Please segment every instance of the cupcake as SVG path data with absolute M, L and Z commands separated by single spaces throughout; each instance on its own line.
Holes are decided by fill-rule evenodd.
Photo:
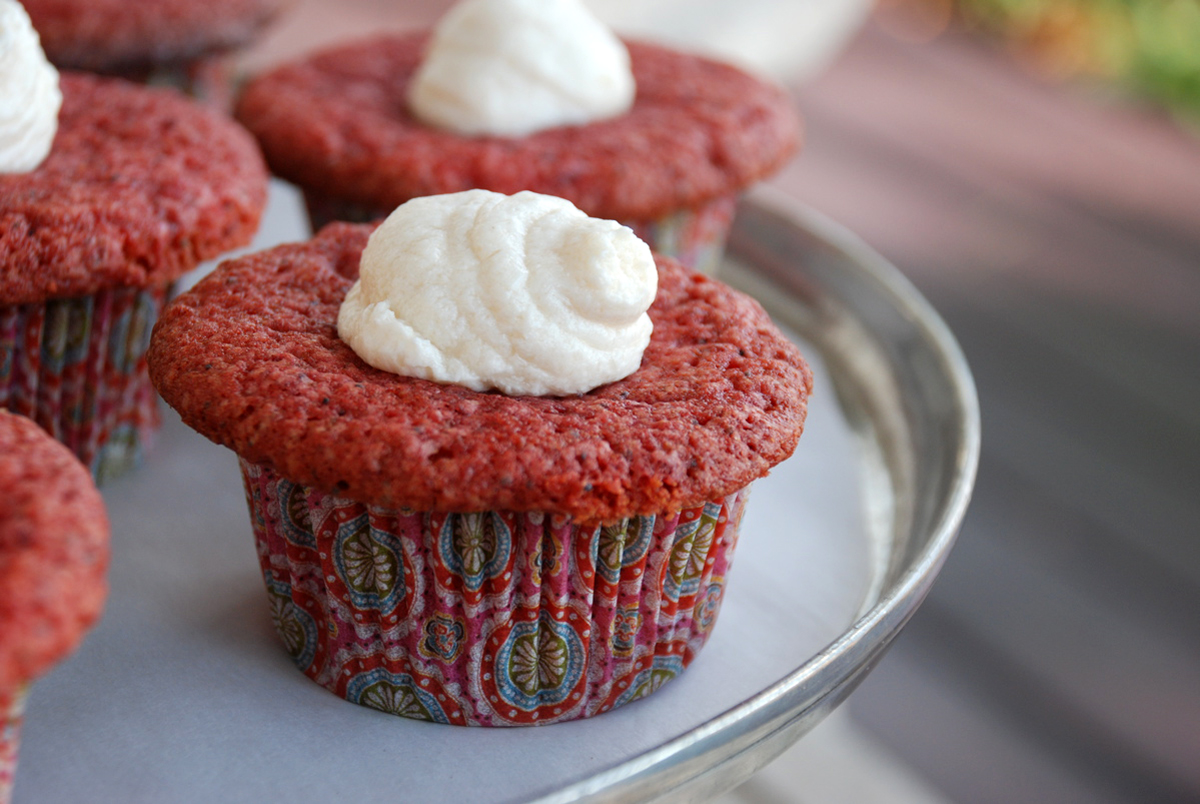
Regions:
M 0 488 L 4 489 L 0 513 L 0 802 L 8 802 L 15 770 L 23 704 L 30 682 L 72 651 L 99 617 L 107 591 L 105 577 L 108 563 L 109 529 L 103 502 L 87 471 L 64 446 L 54 441 L 31 420 L 0 411 Z
M 232 98 L 233 52 L 250 43 L 283 6 L 283 0 L 116 0 L 22 0 L 51 62 L 61 69 L 89 71 L 145 83 L 169 86 L 228 108 Z
M 251 241 L 266 199 L 266 171 L 253 140 L 233 122 L 168 90 L 155 90 L 85 74 L 57 74 L 43 57 L 19 3 L 1 0 L 0 21 L 7 46 L 0 68 L 0 96 L 17 115 L 0 120 L 0 408 L 29 416 L 70 447 L 99 479 L 116 475 L 136 461 L 158 421 L 153 391 L 146 374 L 144 356 L 153 323 L 175 279 L 204 260 Z
M 408 201 L 381 225 L 335 223 L 310 240 L 226 262 L 167 309 L 155 329 L 148 360 L 155 385 L 188 425 L 239 455 L 262 571 L 277 631 L 297 666 L 314 681 L 352 702 L 440 723 L 495 726 L 542 724 L 592 716 L 649 694 L 688 665 L 709 636 L 723 595 L 749 485 L 792 452 L 802 431 L 812 376 L 799 353 L 751 299 L 650 250 L 624 226 L 587 216 L 562 199 L 523 192 L 510 197 L 479 190 Z
M 575 0 L 464 0 L 445 17 L 434 32 L 381 36 L 336 47 L 251 80 L 238 102 L 235 115 L 258 137 L 273 173 L 303 188 L 315 229 L 328 220 L 366 221 L 382 218 L 401 203 L 414 197 L 479 188 L 505 193 L 529 190 L 566 198 L 588 214 L 629 224 L 655 251 L 708 271 L 716 266 L 740 191 L 780 168 L 799 146 L 799 120 L 785 91 L 731 66 L 645 43 L 618 41 Z

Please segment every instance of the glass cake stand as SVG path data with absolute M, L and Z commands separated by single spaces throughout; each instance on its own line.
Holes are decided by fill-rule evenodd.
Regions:
M 839 227 L 775 194 L 759 192 L 740 207 L 720 277 L 756 296 L 803 348 L 817 375 L 806 431 L 795 455 L 754 486 L 719 624 L 691 668 L 648 698 L 590 720 L 526 729 L 459 728 L 410 721 L 344 702 L 297 673 L 272 630 L 235 457 L 189 430 L 168 410 L 165 427 L 145 467 L 104 487 L 113 527 L 112 589 L 105 617 L 77 653 L 34 686 L 29 702 L 13 800 L 115 802 L 441 802 L 704 800 L 736 785 L 774 758 L 838 705 L 874 666 L 928 591 L 955 538 L 970 496 L 979 452 L 979 412 L 970 373 L 949 331 L 893 267 Z M 292 189 L 277 182 L 256 248 L 306 236 L 300 202 Z

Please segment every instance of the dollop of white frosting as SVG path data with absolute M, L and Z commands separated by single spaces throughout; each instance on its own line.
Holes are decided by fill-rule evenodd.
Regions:
M 24 7 L 14 0 L 0 0 L 0 173 L 22 173 L 34 170 L 50 152 L 58 125 L 58 114 L 62 100 L 57 70 L 47 61 L 38 36 Z
M 522 136 L 551 127 L 582 124 L 619 115 L 630 109 L 636 91 L 628 51 L 615 35 L 590 13 L 581 0 L 465 0 L 449 11 L 437 26 L 427 52 L 409 88 L 409 107 L 416 117 L 427 124 L 467 135 Z
M 649 247 L 629 229 L 613 221 L 589 217 L 565 199 L 528 192 L 507 196 L 482 189 L 413 199 L 397 208 L 372 235 L 361 257 L 360 277 L 345 297 L 338 316 L 338 334 L 367 364 L 393 373 L 461 385 L 480 391 L 495 389 L 510 395 L 576 395 L 629 375 L 637 369 L 653 329 L 647 311 L 657 293 L 657 270 Z

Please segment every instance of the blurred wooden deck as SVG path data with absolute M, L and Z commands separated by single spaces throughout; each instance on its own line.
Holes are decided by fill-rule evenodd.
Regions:
M 982 403 L 984 444 L 978 487 L 961 538 L 933 592 L 891 653 L 849 702 L 850 715 L 946 795 L 964 802 L 1200 801 L 1200 131 L 1189 135 L 1158 112 L 1092 89 L 1048 86 L 1025 74 L 1005 55 L 958 33 L 924 46 L 904 45 L 870 27 L 829 72 L 797 94 L 809 122 L 809 147 L 778 184 L 848 226 L 897 263 L 934 303 L 959 338 L 975 373 Z

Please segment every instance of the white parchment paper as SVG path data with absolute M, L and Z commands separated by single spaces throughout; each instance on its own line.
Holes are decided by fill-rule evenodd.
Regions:
M 686 673 L 649 698 L 587 721 L 524 729 L 489 729 L 442 726 L 410 721 L 342 701 L 296 671 L 272 630 L 235 457 L 186 428 L 170 410 L 158 442 L 143 468 L 103 489 L 113 525 L 111 593 L 105 617 L 76 654 L 34 685 L 30 698 L 14 796 L 16 804 L 40 802 L 357 802 L 514 801 L 553 791 L 648 750 L 699 725 L 771 685 L 839 636 L 850 625 L 869 587 L 872 559 L 863 510 L 863 456 L 833 397 L 826 366 L 812 347 L 804 346 L 818 376 L 807 427 L 796 455 L 754 486 L 720 619 L 709 643 Z M 257 248 L 307 236 L 295 194 L 277 183 Z

